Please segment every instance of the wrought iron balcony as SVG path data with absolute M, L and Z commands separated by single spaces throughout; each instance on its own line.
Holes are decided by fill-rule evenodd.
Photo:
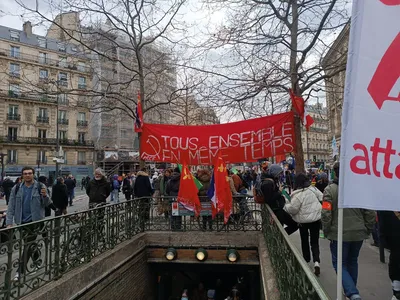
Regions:
M 37 163 L 38 165 L 45 164 L 47 164 L 48 160 L 47 161 L 47 157 L 39 159 L 38 158 Z
M 67 99 L 63 99 L 59 98 L 58 100 L 58 104 L 60 105 L 67 106 L 69 105 L 69 100 Z
M 9 120 L 20 121 L 21 117 L 20 114 L 7 113 L 7 120 Z
M 88 125 L 88 121 L 84 120 L 77 120 L 77 126 L 82 127 L 87 127 Z
M 63 125 L 68 125 L 69 124 L 69 120 L 67 119 L 63 119 L 59 118 L 58 120 L 58 124 Z
M 37 116 L 37 122 L 40 123 L 49 123 L 49 117 Z
M 57 104 L 55 95 L 49 95 L 36 92 L 23 92 L 8 90 L 1 90 L 0 88 L 0 97 L 6 97 L 16 99 L 25 100 L 30 101 L 45 102 L 56 105 Z
M 15 144 L 33 144 L 56 145 L 58 139 L 54 138 L 50 138 L 28 137 L 24 137 L 10 136 L 6 135 L 8 136 L 0 136 L 0 144 L 8 144 L 6 143 Z M 94 147 L 94 145 L 93 141 L 89 140 L 80 140 L 64 139 L 60 139 L 59 141 L 60 145 L 65 146 L 73 146 L 90 147 Z
M 15 59 L 37 63 L 52 66 L 69 69 L 72 70 L 76 70 L 80 72 L 89 73 L 93 70 L 90 66 L 85 66 L 79 65 L 71 62 L 63 63 L 65 62 L 60 63 L 60 60 L 51 59 L 47 57 L 43 57 L 36 55 L 27 54 L 18 52 L 10 52 L 10 49 L 5 49 L 0 48 L 0 56 L 7 57 L 11 57 Z M 82 59 L 82 56 L 80 56 L 79 59 Z
M 77 163 L 79 165 L 86 165 L 86 161 L 84 160 L 78 160 Z
M 68 86 L 68 81 L 66 80 L 60 80 L 58 81 L 59 85 L 64 86 Z
M 16 71 L 10 71 L 9 74 L 11 77 L 16 78 L 20 78 L 20 73 Z
M 78 84 L 78 89 L 86 89 L 86 84 Z

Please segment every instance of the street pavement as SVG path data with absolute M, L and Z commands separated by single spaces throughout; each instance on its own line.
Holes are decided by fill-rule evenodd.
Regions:
M 379 250 L 377 247 L 371 246 L 371 240 L 366 240 L 364 243 L 360 253 L 359 262 L 359 270 L 358 289 L 363 300 L 390 300 L 393 296 L 391 287 L 391 283 L 388 274 L 388 267 L 387 265 L 389 253 L 386 251 L 386 264 L 381 263 L 379 259 Z M 332 266 L 331 255 L 329 245 L 329 240 L 325 239 L 320 239 L 321 274 L 318 279 L 329 295 L 332 299 L 336 299 L 336 274 Z M 299 250 L 300 255 L 301 253 L 301 244 L 299 231 L 298 231 L 290 236 L 291 241 L 296 245 Z

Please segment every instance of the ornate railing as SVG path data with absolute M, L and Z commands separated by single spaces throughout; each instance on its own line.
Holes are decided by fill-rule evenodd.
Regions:
M 279 288 L 280 299 L 297 299 L 320 300 L 331 300 L 309 268 L 299 251 L 291 242 L 286 232 L 275 215 L 266 204 L 262 209 L 263 227 L 263 233 L 273 268 L 274 268 L 276 280 Z
M 54 138 L 48 138 L 30 137 L 8 136 L 0 136 L 0 144 L 2 143 L 25 144 L 37 144 L 56 145 L 58 139 Z M 59 141 L 60 145 L 67 146 L 91 147 L 95 147 L 93 141 L 89 140 L 79 140 L 63 139 L 59 139 Z
M 158 198 L 140 198 L 115 204 L 110 204 L 84 211 L 0 230 L 0 300 L 21 299 L 34 290 L 54 280 L 58 279 L 71 270 L 90 261 L 95 257 L 111 249 L 141 232 L 148 231 L 258 231 L 263 229 L 266 242 L 274 268 L 282 299 L 329 299 L 304 261 L 269 208 L 265 207 L 261 210 L 261 206 L 255 203 L 251 196 L 234 197 L 232 215 L 227 224 L 224 224 L 222 215 L 217 215 L 213 221 L 211 215 L 211 203 L 202 198 L 202 207 L 199 218 L 175 202 L 175 198 L 168 197 Z M 262 218 L 267 221 L 262 226 Z

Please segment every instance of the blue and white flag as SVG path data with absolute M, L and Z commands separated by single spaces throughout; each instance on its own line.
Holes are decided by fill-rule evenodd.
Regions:
M 210 199 L 213 204 L 214 208 L 217 209 L 217 200 L 215 191 L 216 189 L 215 184 L 214 173 L 213 173 L 210 184 L 210 188 L 208 189 L 207 194 L 208 198 Z

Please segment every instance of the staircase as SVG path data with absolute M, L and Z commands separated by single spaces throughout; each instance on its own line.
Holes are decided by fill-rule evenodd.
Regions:
M 107 178 L 115 174 L 119 174 L 119 171 L 121 167 L 124 163 L 125 162 L 119 162 L 119 163 L 115 165 L 109 169 L 105 169 L 106 175 L 105 175 Z

